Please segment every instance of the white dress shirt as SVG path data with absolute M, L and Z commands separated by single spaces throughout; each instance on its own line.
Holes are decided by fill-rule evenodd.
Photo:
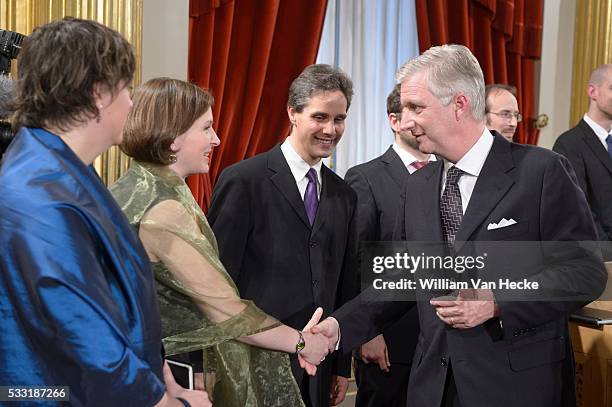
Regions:
M 608 145 L 606 139 L 612 130 L 612 128 L 607 130 L 594 121 L 586 114 L 583 117 L 584 120 L 595 133 L 603 145 L 607 152 L 608 150 Z
M 475 186 L 477 179 L 493 144 L 494 138 L 490 131 L 485 127 L 484 131 L 476 143 L 472 147 L 454 166 L 460 169 L 464 172 L 457 183 L 461 194 L 462 210 L 464 215 L 467 208 Z M 446 176 L 448 169 L 454 165 L 445 159 L 444 162 L 444 169 L 440 197 L 445 189 Z
M 320 160 L 312 167 L 301 158 L 290 143 L 289 138 L 287 138 L 281 145 L 281 150 L 288 164 L 292 174 L 295 179 L 302 201 L 304 198 L 305 192 L 309 181 L 306 175 L 310 168 L 314 168 L 317 175 L 317 195 L 320 200 L 321 185 L 322 185 L 321 171 L 322 161 Z
M 416 161 L 420 161 L 412 154 L 406 150 L 401 148 L 395 141 L 392 146 L 393 150 L 397 153 L 404 165 L 406 167 L 410 174 L 414 173 L 418 169 L 414 167 L 413 168 L 412 163 Z M 430 153 L 428 160 L 429 162 L 436 161 L 436 156 Z

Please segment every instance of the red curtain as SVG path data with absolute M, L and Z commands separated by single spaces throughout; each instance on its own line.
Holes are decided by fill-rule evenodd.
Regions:
M 507 83 L 517 87 L 519 109 L 525 118 L 519 125 L 514 139 L 520 143 L 537 144 L 539 133 L 533 126 L 533 120 L 537 114 L 534 78 L 535 61 L 540 59 L 542 39 L 543 0 L 416 0 L 417 20 L 420 50 L 424 51 L 432 46 L 450 43 L 462 44 L 470 48 L 481 64 L 486 83 Z
M 202 174 L 189 177 L 187 182 L 201 207 L 207 210 L 214 181 L 224 167 L 269 149 L 287 136 L 289 129 L 286 107 L 288 90 L 291 82 L 306 66 L 315 62 L 324 21 L 327 0 L 190 0 L 189 52 L 188 77 L 190 81 L 211 90 L 215 98 L 213 110 L 216 130 L 221 140 L 221 145 L 215 149 L 209 174 Z

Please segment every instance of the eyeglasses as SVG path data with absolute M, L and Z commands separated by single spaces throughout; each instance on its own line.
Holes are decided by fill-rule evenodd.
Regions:
M 513 117 L 516 118 L 517 123 L 520 123 L 522 120 L 522 115 L 518 112 L 503 111 L 501 112 L 486 112 L 488 113 L 496 115 L 501 117 L 507 120 L 511 120 Z

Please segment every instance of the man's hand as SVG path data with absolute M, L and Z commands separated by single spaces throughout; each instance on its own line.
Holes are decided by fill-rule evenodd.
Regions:
M 436 308 L 436 312 L 439 318 L 446 324 L 459 329 L 465 329 L 477 326 L 494 317 L 499 315 L 499 309 L 495 301 L 494 295 L 492 291 L 488 289 L 470 289 L 466 290 L 460 290 L 459 294 L 455 300 L 438 300 L 434 299 L 430 300 L 430 304 Z
M 342 402 L 345 398 L 348 387 L 348 379 L 341 376 L 333 375 L 330 388 L 330 395 L 329 406 L 336 406 Z
M 361 359 L 363 363 L 367 364 L 371 362 L 378 364 L 381 370 L 385 372 L 389 372 L 390 365 L 387 347 L 383 336 L 382 334 L 377 336 L 368 342 L 362 345 L 360 349 Z
M 338 322 L 333 318 L 326 318 L 326 319 L 313 327 L 312 326 L 311 332 L 316 333 L 320 333 L 327 337 L 329 345 L 328 347 L 330 352 L 331 353 L 336 350 L 340 334 L 340 328 Z

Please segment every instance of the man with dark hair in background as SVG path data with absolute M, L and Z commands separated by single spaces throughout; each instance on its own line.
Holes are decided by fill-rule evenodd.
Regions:
M 587 91 L 589 99 L 589 109 L 577 125 L 560 136 L 553 146 L 553 150 L 567 157 L 573 165 L 580 185 L 586 196 L 592 212 L 596 227 L 599 241 L 612 242 L 612 109 L 612 64 L 603 64 L 593 71 L 588 82 Z M 602 251 L 606 260 L 612 260 L 612 251 L 610 242 L 602 245 Z
M 389 123 L 394 134 L 394 143 L 384 154 L 366 163 L 355 166 L 346 173 L 345 180 L 357 193 L 357 234 L 359 242 L 380 241 L 391 241 L 401 193 L 406 178 L 427 164 L 430 160 L 435 161 L 435 155 L 419 152 L 418 143 L 410 131 L 402 131 L 400 127 L 402 112 L 402 106 L 400 100 L 400 85 L 397 84 L 387 98 L 387 113 Z M 358 387 L 356 406 L 391 406 L 404 407 L 406 403 L 406 395 L 411 363 L 419 332 L 419 326 L 417 310 L 414 306 L 403 318 L 370 341 L 361 346 L 355 361 L 355 376 Z
M 497 131 L 508 140 L 512 141 L 518 125 L 522 120 L 522 116 L 519 112 L 517 98 L 517 89 L 513 86 L 502 84 L 488 84 L 485 89 L 486 117 L 486 124 L 489 129 Z
M 287 111 L 291 126 L 290 134 L 280 146 L 229 167 L 222 172 L 214 188 L 208 218 L 217 238 L 221 260 L 236 283 L 241 296 L 252 300 L 264 311 L 290 326 L 301 330 L 318 305 L 328 314 L 357 292 L 355 259 L 356 245 L 352 228 L 356 202 L 355 194 L 347 184 L 323 164 L 321 159 L 329 156 L 343 135 L 346 117 L 353 93 L 351 79 L 343 72 L 328 65 L 310 65 L 294 80 L 289 91 Z M 350 355 L 344 358 L 330 357 L 318 367 L 317 376 L 306 376 L 296 360 L 292 359 L 292 369 L 306 405 L 320 407 L 339 404 L 344 398 L 350 374 Z

